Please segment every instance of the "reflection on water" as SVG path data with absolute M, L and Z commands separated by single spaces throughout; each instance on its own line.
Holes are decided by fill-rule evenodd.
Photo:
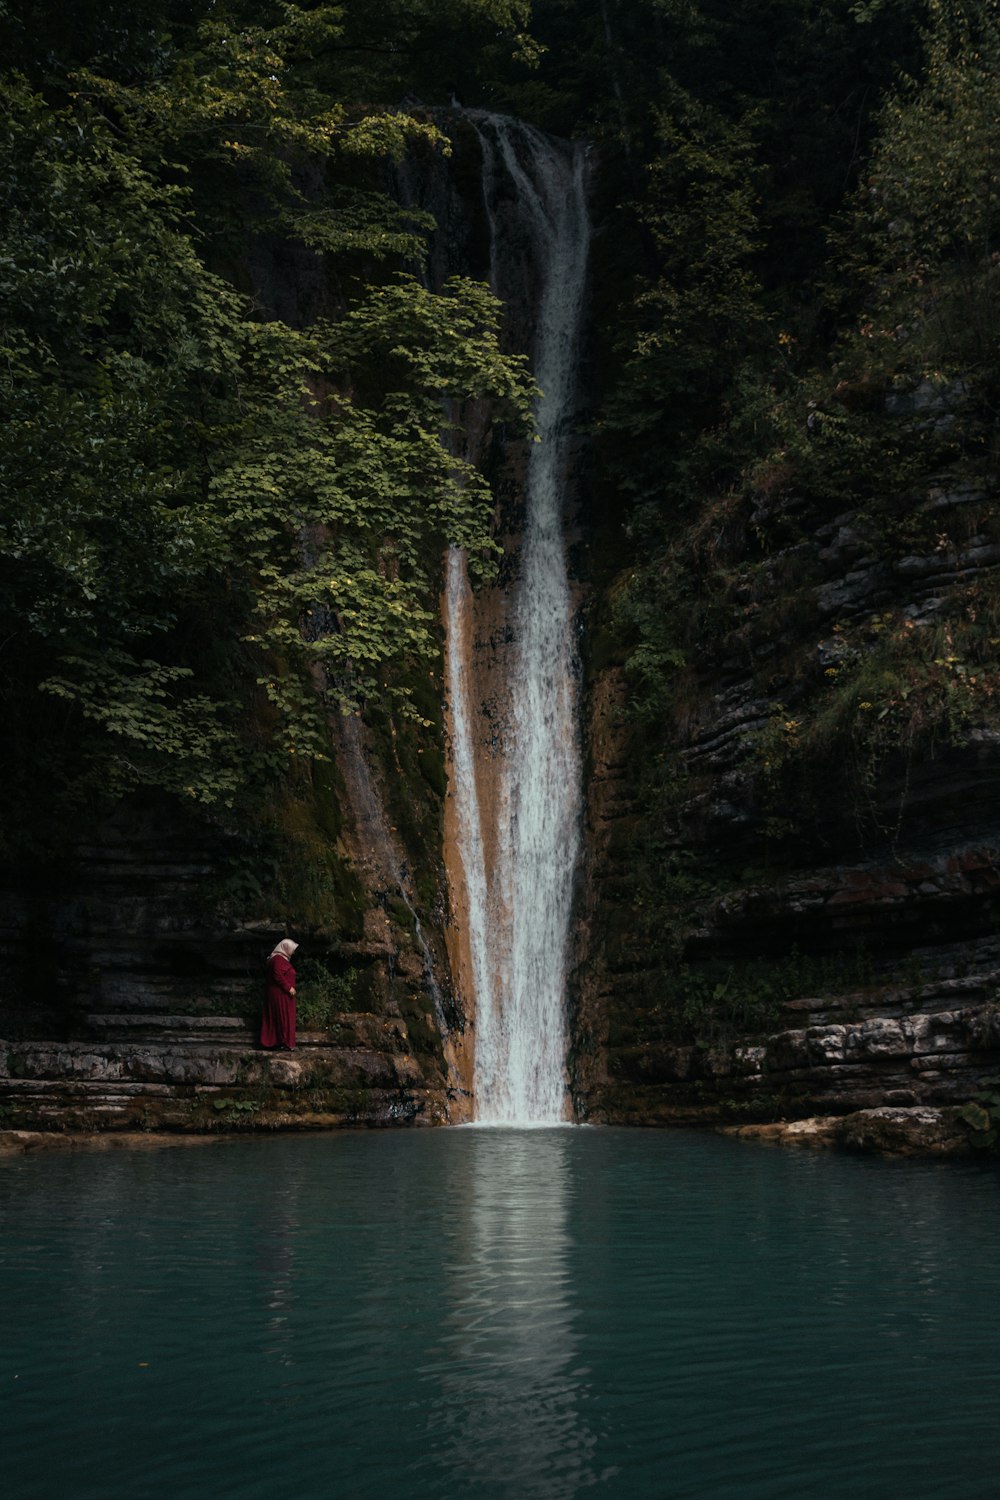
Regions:
M 557 1128 L 543 1131 L 467 1130 L 248 1141 L 209 1150 L 0 1161 L 0 1275 L 5 1294 L 0 1359 L 5 1494 L 13 1500 L 182 1500 L 206 1494 L 245 1500 L 567 1500 L 588 1493 L 628 1500 L 996 1500 L 995 1433 L 1000 1422 L 1000 1261 L 996 1254 L 1000 1175 L 981 1165 L 896 1164 L 753 1149 L 711 1136 Z
M 255 1270 L 260 1281 L 264 1307 L 262 1318 L 266 1333 L 264 1349 L 269 1359 L 284 1367 L 291 1367 L 295 1362 L 295 1345 L 292 1323 L 296 1293 L 296 1247 L 300 1229 L 299 1204 L 300 1183 L 297 1174 L 287 1178 L 284 1174 L 264 1179 L 260 1196 L 255 1206 L 258 1222 L 252 1242 L 256 1249 Z
M 429 1362 L 417 1372 L 439 1386 L 428 1418 L 434 1468 L 451 1471 L 456 1485 L 506 1484 L 509 1493 L 563 1500 L 594 1480 L 593 1460 L 596 1441 L 579 1409 L 587 1391 L 586 1372 L 578 1362 L 568 1220 L 571 1190 L 570 1128 L 539 1131 L 473 1131 L 451 1185 L 453 1222 L 447 1259 L 443 1267 L 445 1308 L 442 1331 Z

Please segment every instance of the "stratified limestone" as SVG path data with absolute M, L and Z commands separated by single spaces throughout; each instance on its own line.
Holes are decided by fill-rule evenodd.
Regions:
M 940 1115 L 959 1144 L 970 1134 L 957 1118 L 957 1109 L 977 1097 L 1000 1073 L 1000 973 L 991 972 L 905 988 L 890 988 L 792 1001 L 783 1010 L 796 1024 L 757 1038 L 738 1038 L 719 1046 L 648 1044 L 615 1050 L 606 1076 L 588 1091 L 589 1118 L 613 1124 L 745 1123 L 781 1135 L 794 1122 L 821 1116 L 857 1121 L 856 1135 L 848 1139 L 838 1125 L 837 1142 L 859 1148 L 892 1150 L 897 1130 L 932 1151 L 956 1149 L 926 1133 L 929 1119 Z
M 719 1132 L 739 1139 L 786 1146 L 800 1146 L 812 1149 L 828 1149 L 837 1145 L 836 1129 L 842 1122 L 835 1116 L 818 1116 L 787 1122 L 783 1121 L 755 1124 L 720 1126 Z
M 719 1127 L 721 1132 L 739 1139 L 786 1146 L 800 1146 L 813 1149 L 839 1148 L 873 1154 L 909 1157 L 975 1155 L 975 1150 L 958 1109 L 880 1107 L 856 1112 L 844 1117 L 831 1116 L 809 1117 L 799 1120 Z
M 909 1109 L 881 1107 L 859 1112 L 844 1119 L 837 1127 L 837 1143 L 849 1149 L 893 1155 L 912 1156 L 937 1155 L 943 1156 L 966 1155 L 973 1153 L 968 1130 L 961 1120 L 957 1109 L 939 1109 L 925 1108 Z
M 4 1126 L 30 1131 L 149 1131 L 210 1132 L 253 1129 L 327 1129 L 345 1125 L 439 1124 L 448 1121 L 453 1102 L 445 1085 L 437 1077 L 430 1080 L 410 1049 L 405 1024 L 372 1016 L 344 1017 L 342 1031 L 353 1045 L 334 1045 L 328 1033 L 304 1033 L 295 1052 L 262 1052 L 233 1017 L 222 1042 L 199 1035 L 53 1042 L 0 1042 L 0 1119 Z M 365 1034 L 380 1046 L 361 1044 Z
M 799 511 L 787 546 L 748 571 L 728 613 L 684 646 L 685 669 L 667 687 L 655 727 L 637 725 L 628 705 L 634 687 L 619 664 L 604 665 L 609 640 L 595 641 L 588 677 L 586 851 L 577 928 L 572 1075 L 579 1111 L 586 1118 L 633 1123 L 777 1121 L 880 1109 L 946 1109 L 970 1101 L 1000 1070 L 1000 735 L 984 721 L 880 763 L 878 778 L 850 797 L 850 781 L 782 784 L 780 795 L 765 773 L 767 735 L 795 729 L 819 683 L 833 678 L 875 617 L 903 622 L 913 636 L 937 627 L 981 576 L 986 587 L 1000 560 L 997 540 L 982 527 L 984 497 L 966 484 L 938 475 L 913 504 L 956 528 L 948 545 L 893 556 L 891 538 L 876 537 L 865 508 L 835 516 Z M 761 494 L 712 541 L 733 577 L 759 552 L 753 533 L 780 500 Z M 762 976 L 756 1034 L 725 1001 L 728 980 Z M 800 958 L 831 977 L 813 979 L 770 1022 L 762 1019 Z M 688 1006 L 687 978 L 700 982 Z

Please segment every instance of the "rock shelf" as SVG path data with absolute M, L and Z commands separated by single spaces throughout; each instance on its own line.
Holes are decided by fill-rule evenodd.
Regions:
M 305 1033 L 294 1053 L 270 1053 L 254 1045 L 243 1022 L 237 1017 L 190 1018 L 121 1016 L 90 1018 L 95 1035 L 85 1040 L 0 1042 L 0 1125 L 27 1131 L 161 1130 L 196 1132 L 254 1128 L 321 1128 L 349 1124 L 441 1123 L 448 1114 L 448 1090 L 427 1084 L 417 1060 L 408 1049 L 404 1023 L 375 1016 L 345 1016 L 340 1030 L 350 1034 L 350 1045 L 337 1045 L 328 1033 Z

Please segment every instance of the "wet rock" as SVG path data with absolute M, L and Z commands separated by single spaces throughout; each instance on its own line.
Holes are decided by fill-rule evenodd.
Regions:
M 720 1133 L 744 1140 L 773 1144 L 810 1147 L 816 1149 L 828 1149 L 837 1145 L 837 1130 L 841 1122 L 837 1116 L 816 1116 L 798 1120 L 723 1126 L 718 1127 Z
M 739 1139 L 788 1146 L 804 1146 L 822 1149 L 839 1148 L 853 1151 L 907 1157 L 969 1155 L 973 1149 L 957 1108 L 895 1107 L 886 1105 L 857 1111 L 845 1116 L 823 1115 L 794 1120 L 718 1127 L 722 1133 Z
M 894 565 L 894 570 L 901 578 L 921 580 L 936 575 L 949 575 L 959 570 L 973 572 L 985 567 L 993 566 L 1000 558 L 1000 547 L 986 536 L 972 538 L 965 546 L 957 549 L 949 547 L 942 551 L 926 556 L 911 555 L 898 559 Z
M 966 1155 L 972 1151 L 968 1134 L 955 1108 L 897 1108 L 885 1106 L 859 1111 L 844 1118 L 835 1127 L 836 1143 L 848 1149 L 889 1155 L 912 1156 L 938 1155 L 943 1156 Z
M 782 1072 L 807 1066 L 808 1062 L 808 1049 L 807 1034 L 805 1029 L 785 1032 L 769 1038 L 765 1045 L 765 1067 L 771 1072 Z

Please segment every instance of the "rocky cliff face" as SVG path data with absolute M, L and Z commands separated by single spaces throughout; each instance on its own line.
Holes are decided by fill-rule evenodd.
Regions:
M 950 1106 L 973 1098 L 1000 1068 L 997 959 L 1000 952 L 1000 744 L 989 714 L 970 709 L 939 735 L 899 742 L 876 758 L 869 741 L 849 740 L 841 764 L 819 763 L 812 783 L 795 744 L 825 683 L 832 686 L 845 659 L 877 658 L 887 634 L 932 640 L 930 672 L 945 673 L 959 665 L 947 646 L 950 622 L 992 587 L 999 553 L 988 495 L 941 479 L 930 482 L 913 511 L 938 529 L 930 548 L 905 552 L 861 510 L 818 523 L 803 515 L 794 538 L 762 560 L 752 532 L 764 515 L 729 520 L 725 544 L 734 580 L 724 619 L 689 648 L 688 666 L 655 733 L 637 725 L 626 709 L 629 689 L 620 667 L 593 671 L 590 692 L 589 862 L 576 983 L 578 1031 L 574 1078 L 582 1109 L 596 1119 L 645 1121 L 846 1114 L 879 1106 Z M 858 716 L 892 711 L 897 679 L 886 674 L 881 700 L 856 704 Z
M 6 1128 L 195 1130 L 276 1126 L 307 1128 L 339 1123 L 440 1122 L 455 1109 L 455 1095 L 427 982 L 427 958 L 395 887 L 359 850 L 353 869 L 364 877 L 362 927 L 327 889 L 327 921 L 245 915 L 261 904 L 251 899 L 246 859 L 233 863 L 233 839 L 147 806 L 140 813 L 123 809 L 63 873 L 62 886 L 8 897 L 2 941 L 7 955 L 0 1024 L 0 1120 Z M 256 1047 L 263 957 L 280 934 L 292 928 L 301 937 L 299 1050 L 293 1055 L 268 1055 Z M 345 862 L 362 826 L 353 821 L 339 840 Z

